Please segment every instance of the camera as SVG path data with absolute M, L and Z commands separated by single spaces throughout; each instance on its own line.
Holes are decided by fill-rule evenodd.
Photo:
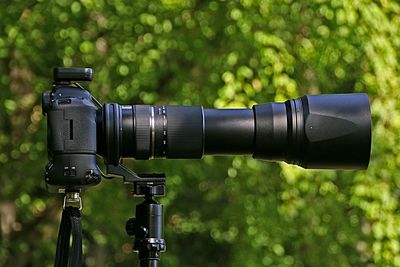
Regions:
M 122 158 L 133 158 L 139 160 L 146 160 L 154 158 L 181 159 L 200 159 L 204 155 L 251 155 L 256 159 L 286 162 L 307 168 L 318 169 L 366 169 L 369 162 L 371 142 L 371 117 L 369 101 L 367 94 L 341 94 L 307 95 L 281 103 L 270 103 L 255 105 L 250 109 L 206 109 L 201 106 L 173 106 L 123 105 L 116 103 L 101 104 L 77 82 L 93 80 L 93 71 L 89 68 L 54 68 L 54 84 L 51 92 L 47 92 L 42 95 L 42 109 L 47 118 L 48 131 L 47 135 L 49 162 L 46 167 L 45 178 L 49 191 L 56 192 L 78 191 L 99 183 L 103 174 L 96 162 L 96 155 L 101 156 L 108 167 L 119 166 Z

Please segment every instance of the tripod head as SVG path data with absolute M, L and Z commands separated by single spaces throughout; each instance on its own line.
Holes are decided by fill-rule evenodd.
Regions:
M 133 248 L 134 251 L 138 252 L 140 262 L 140 266 L 157 266 L 160 259 L 160 252 L 164 252 L 166 248 L 165 242 L 163 238 L 163 206 L 154 199 L 155 196 L 164 196 L 166 188 L 165 181 L 165 176 L 161 175 L 152 175 L 145 178 L 147 182 L 142 181 L 138 182 L 134 182 L 134 192 L 143 195 L 144 201 L 140 204 L 136 206 L 136 217 L 128 220 L 126 224 L 126 232 L 131 236 L 135 236 Z

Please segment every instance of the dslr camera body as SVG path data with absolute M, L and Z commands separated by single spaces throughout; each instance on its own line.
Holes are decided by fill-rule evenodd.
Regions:
M 63 193 L 67 191 L 79 191 L 93 185 L 100 183 L 101 179 L 101 172 L 96 162 L 97 144 L 97 136 L 96 121 L 97 113 L 102 107 L 97 106 L 89 92 L 85 90 L 77 84 L 71 83 L 74 81 L 91 81 L 93 74 L 91 68 L 56 68 L 54 71 L 54 79 L 53 90 L 42 94 L 42 108 L 47 117 L 48 133 L 47 131 L 48 151 L 49 161 L 45 169 L 45 180 L 49 191 Z

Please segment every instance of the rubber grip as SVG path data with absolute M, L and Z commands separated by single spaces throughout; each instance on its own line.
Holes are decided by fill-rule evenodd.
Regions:
M 203 154 L 203 144 L 204 136 L 203 129 L 204 127 L 203 110 L 201 106 L 166 106 L 168 123 L 167 130 L 167 158 L 179 158 L 192 159 L 201 158 Z

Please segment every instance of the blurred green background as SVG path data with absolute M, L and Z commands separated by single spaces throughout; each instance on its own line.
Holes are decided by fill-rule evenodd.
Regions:
M 168 195 L 161 200 L 165 207 L 165 236 L 168 251 L 161 256 L 161 266 L 241 267 L 246 266 L 400 266 L 400 155 L 399 151 L 400 123 L 400 4 L 396 1 L 317 0 L 313 1 L 249 0 L 216 1 L 174 0 L 148 1 L 110 0 L 0 1 L 0 266 L 52 266 L 53 262 L 63 196 L 47 193 L 44 181 L 44 167 L 47 161 L 46 122 L 41 109 L 41 93 L 51 89 L 53 66 L 89 66 L 94 68 L 95 78 L 87 87 L 102 102 L 118 102 L 124 104 L 191 105 L 200 104 L 208 108 L 249 107 L 256 103 L 281 101 L 307 94 L 361 92 L 369 93 L 373 117 L 373 141 L 371 161 L 368 171 L 322 171 L 306 170 L 285 164 L 256 161 L 249 157 L 206 157 L 202 160 L 125 161 L 136 172 L 166 172 L 168 177 Z M 131 252 L 132 239 L 126 235 L 124 228 L 126 220 L 134 215 L 134 207 L 139 201 L 131 198 L 127 187 L 119 180 L 107 181 L 83 193 L 84 266 L 137 266 L 137 256 Z

